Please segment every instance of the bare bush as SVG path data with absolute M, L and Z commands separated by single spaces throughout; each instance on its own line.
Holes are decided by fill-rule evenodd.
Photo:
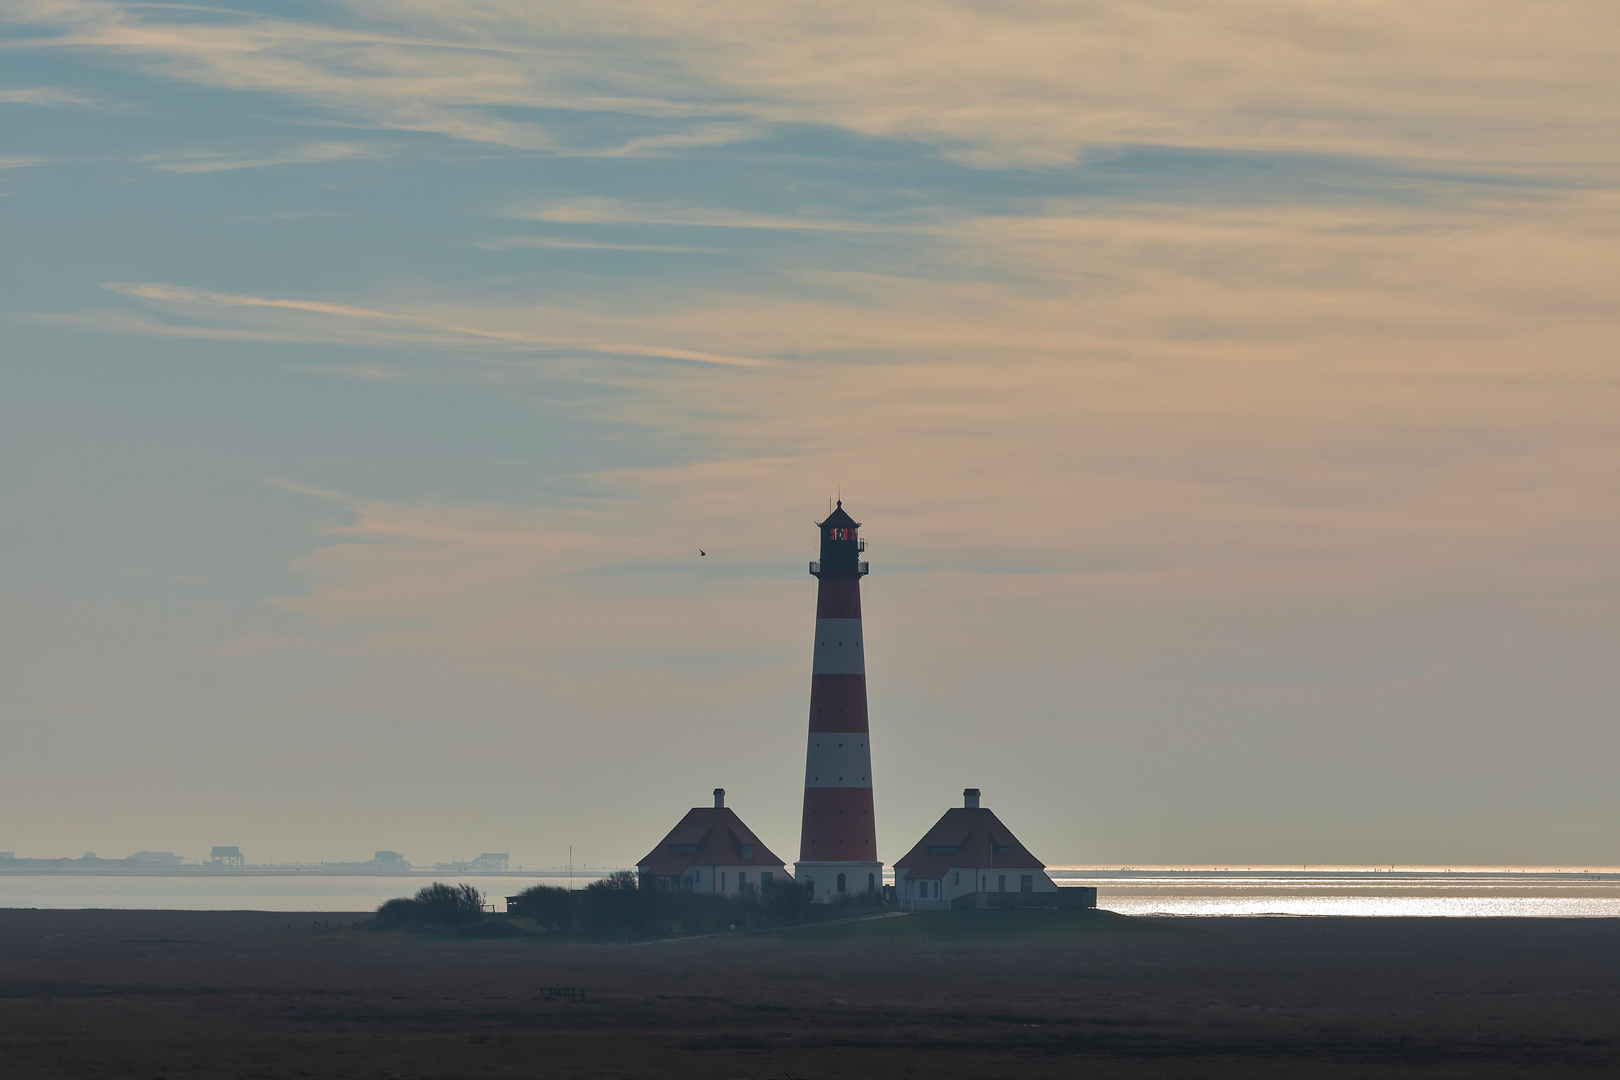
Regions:
M 479 921 L 485 915 L 483 894 L 474 886 L 467 884 L 452 885 L 435 882 L 418 891 L 415 897 L 390 899 L 377 909 L 376 924 L 381 927 L 408 925 L 435 926 L 460 926 Z

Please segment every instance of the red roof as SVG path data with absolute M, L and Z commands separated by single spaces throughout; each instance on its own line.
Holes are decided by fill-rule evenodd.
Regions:
M 1045 864 L 1036 859 L 998 819 L 989 809 L 957 807 L 949 810 L 905 856 L 895 862 L 896 868 L 905 868 L 904 879 L 939 879 L 955 867 L 1022 869 L 1045 869 Z
M 680 877 L 690 866 L 757 866 L 768 869 L 785 867 L 783 862 L 764 845 L 730 808 L 699 807 L 691 809 L 662 841 L 638 863 L 638 871 L 659 876 Z M 751 847 L 753 854 L 745 856 L 744 847 Z

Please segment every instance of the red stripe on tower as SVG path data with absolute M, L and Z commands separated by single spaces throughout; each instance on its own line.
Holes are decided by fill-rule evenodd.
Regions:
M 800 855 L 794 869 L 797 880 L 808 885 L 816 901 L 881 888 L 883 863 L 877 860 L 859 581 L 869 566 L 859 558 L 865 546 L 858 534 L 859 525 L 842 508 L 842 502 L 819 526 L 821 558 L 809 570 L 819 580 Z

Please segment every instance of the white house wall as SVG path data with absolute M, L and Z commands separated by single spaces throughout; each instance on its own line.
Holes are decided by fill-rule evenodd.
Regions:
M 747 874 L 746 883 L 757 889 L 762 885 L 761 873 L 772 873 L 772 884 L 785 880 L 792 880 L 785 867 L 778 866 L 763 870 L 757 866 L 721 866 L 710 868 L 711 880 L 719 883 L 718 891 L 726 895 L 736 895 L 739 889 L 738 874 Z
M 739 874 L 747 874 L 746 883 L 757 888 L 762 884 L 761 873 L 771 873 L 773 882 L 792 879 L 783 866 L 764 868 L 754 865 L 721 865 L 717 866 L 695 866 L 688 869 L 683 878 L 692 882 L 691 892 L 706 894 L 737 895 Z
M 746 874 L 748 884 L 757 888 L 761 883 L 761 873 L 767 872 L 772 874 L 773 883 L 785 880 L 792 880 L 792 875 L 782 866 L 761 868 L 757 865 L 734 866 L 730 865 L 689 867 L 679 879 L 681 890 L 701 894 L 735 895 L 738 890 L 738 874 Z M 638 867 L 638 873 L 645 874 L 646 870 Z
M 949 908 L 952 901 L 958 897 L 978 891 L 1000 892 L 999 879 L 1004 875 L 1006 879 L 1006 892 L 1020 892 L 1020 877 L 1026 874 L 1032 875 L 1032 892 L 1057 892 L 1059 888 L 1043 870 L 1032 868 L 975 868 L 961 867 L 946 871 L 944 878 L 939 881 L 939 897 L 935 899 L 930 881 L 930 894 L 926 900 L 917 895 L 918 882 L 907 880 L 905 875 L 909 868 L 896 866 L 896 875 L 899 902 L 904 906 L 919 910 L 940 910 Z

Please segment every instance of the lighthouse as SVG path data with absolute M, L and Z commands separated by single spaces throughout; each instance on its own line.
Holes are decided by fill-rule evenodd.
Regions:
M 810 564 L 810 574 L 818 579 L 818 588 L 800 853 L 794 875 L 816 901 L 825 902 L 849 895 L 881 890 L 883 865 L 877 858 L 860 592 L 860 580 L 868 571 L 868 564 L 860 559 L 866 543 L 857 536 L 860 525 L 842 509 L 842 502 L 819 526 L 821 559 Z

